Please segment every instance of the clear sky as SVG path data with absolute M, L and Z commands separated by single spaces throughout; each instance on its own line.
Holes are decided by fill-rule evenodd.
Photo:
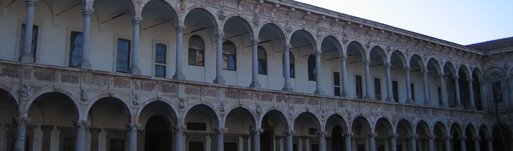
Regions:
M 407 30 L 464 45 L 509 37 L 513 37 L 513 0 L 295 0 L 297 1 L 321 7 L 335 11 L 371 20 Z

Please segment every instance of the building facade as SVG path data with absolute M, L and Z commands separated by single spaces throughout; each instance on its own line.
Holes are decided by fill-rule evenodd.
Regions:
M 513 45 L 512 38 L 465 46 L 360 18 L 293 1 L 263 0 L 96 0 L 0 0 L 0 125 L 0 150 L 23 150 L 46 151 L 52 150 L 101 151 L 199 150 L 260 151 L 436 151 L 473 151 L 512 150 L 511 136 L 513 85 Z M 501 124 L 497 124 L 499 114 Z

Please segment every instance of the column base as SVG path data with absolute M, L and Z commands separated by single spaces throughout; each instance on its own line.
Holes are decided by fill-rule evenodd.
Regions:
M 314 91 L 314 94 L 320 95 L 324 95 L 324 92 L 320 89 L 318 89 Z
M 261 88 L 261 84 L 257 81 L 253 81 L 250 85 L 250 87 L 257 88 Z
M 449 108 L 449 105 L 447 103 L 443 103 L 442 102 L 441 107 L 448 108 Z
M 184 80 L 186 79 L 185 75 L 182 73 L 175 73 L 175 75 L 173 75 L 173 79 Z
M 413 104 L 414 103 L 412 99 L 410 98 L 409 98 L 404 102 L 407 104 Z
M 454 108 L 461 109 L 463 109 L 463 106 L 462 105 L 458 105 Z
M 88 69 L 88 70 L 92 69 L 92 65 L 88 62 L 81 62 L 79 66 L 80 66 L 81 69 Z
M 281 89 L 284 91 L 293 92 L 293 88 L 290 86 L 285 86 Z
M 365 95 L 363 98 L 363 99 L 370 100 L 371 99 L 369 95 Z
M 423 104 L 427 106 L 430 106 L 431 102 L 429 101 L 425 101 Z
M 139 68 L 135 67 L 136 68 L 132 67 L 129 72 L 134 75 L 141 75 L 141 70 Z
M 342 92 L 341 95 L 341 97 L 350 97 L 348 93 L 349 92 Z
M 20 59 L 21 62 L 28 63 L 34 63 L 34 58 L 31 56 L 27 55 L 23 55 Z
M 472 106 L 471 105 L 470 110 L 476 110 L 478 109 L 474 106 Z
M 216 79 L 212 82 L 218 84 L 223 84 L 224 86 L 225 82 L 225 79 L 224 81 L 223 77 L 216 77 Z
M 392 97 L 387 97 L 386 100 L 388 102 L 395 102 L 395 99 Z

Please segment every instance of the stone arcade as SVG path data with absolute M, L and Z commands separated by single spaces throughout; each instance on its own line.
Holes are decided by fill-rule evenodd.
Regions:
M 513 95 L 513 61 L 513 38 L 499 40 L 468 46 L 464 46 L 364 19 L 289 0 L 97 0 L 0 0 L 0 137 L 0 150 L 23 150 L 46 151 L 54 150 L 99 151 L 161 151 L 165 150 L 244 151 L 413 151 L 476 151 L 511 150 L 513 143 L 503 145 L 500 140 L 500 132 L 511 141 L 511 122 L 498 126 L 492 111 L 509 109 Z M 488 46 L 497 43 L 500 47 Z

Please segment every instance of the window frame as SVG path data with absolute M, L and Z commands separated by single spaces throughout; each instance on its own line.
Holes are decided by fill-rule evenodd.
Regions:
M 168 52 L 167 54 L 168 49 L 166 44 L 160 43 L 156 43 L 154 44 L 155 48 L 154 55 L 153 54 L 154 58 L 153 64 L 154 62 L 153 76 L 158 77 L 160 77 L 165 78 L 167 75 L 167 65 L 168 61 L 167 57 Z M 159 51 L 159 46 L 163 46 L 164 48 L 163 55 L 164 59 L 163 62 L 158 62 L 158 58 L 159 54 L 158 49 Z M 163 75 L 157 75 L 157 66 L 162 66 L 164 68 Z
M 225 41 L 224 41 L 222 45 L 222 52 L 223 66 L 223 70 L 236 71 L 237 71 L 237 49 L 236 44 L 229 40 Z M 236 54 L 227 54 L 225 50 L 225 45 L 230 45 L 228 44 L 232 44 L 234 49 L 234 53 Z M 227 62 L 226 69 L 225 67 L 225 55 L 227 58 L 226 64 Z M 233 65 L 233 69 L 229 67 L 232 65 Z M 230 59 L 233 59 L 233 61 L 230 61 Z M 230 64 L 230 62 L 233 62 L 233 64 Z
M 363 77 L 360 75 L 355 75 L 355 92 L 356 96 L 355 94 L 356 98 L 358 98 L 363 99 L 364 95 L 363 97 Z
M 316 66 L 316 59 L 315 55 L 309 55 L 307 60 L 307 64 L 308 70 L 307 69 L 308 75 L 308 80 L 311 81 L 317 81 Z
M 72 64 L 73 60 L 73 53 L 76 47 L 74 47 L 74 41 L 76 41 L 76 37 L 74 37 L 74 33 L 79 33 L 75 36 L 82 35 L 82 39 L 83 37 L 83 33 L 79 31 L 70 31 L 69 34 L 70 34 L 68 39 L 70 40 L 68 44 L 68 53 L 67 55 L 69 58 L 67 62 L 68 63 L 68 67 L 78 67 L 82 66 L 80 65 L 82 58 L 82 48 L 84 47 L 80 47 L 80 58 L 77 65 L 75 66 Z M 81 40 L 80 42 L 80 46 L 84 45 L 83 44 Z M 73 46 L 73 50 L 72 48 Z
M 333 95 L 336 96 L 341 96 L 341 89 L 342 91 L 341 86 L 342 84 L 340 72 L 336 71 L 333 71 L 332 75 L 333 77 L 333 91 L 334 91 Z M 338 87 L 338 92 L 337 90 Z
M 258 70 L 258 74 L 262 75 L 266 75 L 268 74 L 268 70 L 267 66 L 268 68 L 267 59 L 267 54 L 265 48 L 261 46 L 258 46 L 257 49 L 257 53 L 258 53 L 257 57 L 257 61 L 258 65 L 257 64 Z M 264 59 L 260 59 L 260 54 L 261 54 L 260 50 L 262 50 L 263 54 L 263 56 L 265 57 Z M 264 62 L 264 65 L 261 65 L 261 62 Z
M 392 82 L 392 91 L 393 97 L 395 101 L 395 102 L 399 102 L 399 93 L 398 88 L 399 90 L 399 85 L 398 81 L 394 80 Z
M 131 57 L 131 53 L 132 43 L 130 39 L 122 38 L 116 38 L 115 48 L 113 49 L 117 50 L 115 52 L 115 59 L 116 57 L 114 64 L 115 72 L 126 73 L 128 73 L 130 69 Z M 122 41 L 126 41 L 128 42 L 127 59 L 127 67 L 126 72 L 124 71 L 119 71 L 118 68 L 118 63 L 120 58 L 119 57 L 119 42 Z
M 188 43 L 188 65 L 202 67 L 206 66 L 205 65 L 205 42 L 203 38 L 201 36 L 197 35 L 194 35 L 190 37 Z M 191 48 L 191 39 L 194 38 L 199 38 L 201 41 L 203 45 L 203 48 L 201 49 L 195 49 Z M 198 59 L 197 61 L 198 51 L 200 51 L 202 56 L 202 61 L 204 62 L 200 65 L 198 65 Z M 190 57 L 191 51 L 194 51 L 194 57 L 195 59 L 194 64 L 191 64 L 191 59 Z
M 381 85 L 381 79 L 379 78 L 374 78 L 374 89 L 376 100 L 382 100 Z

